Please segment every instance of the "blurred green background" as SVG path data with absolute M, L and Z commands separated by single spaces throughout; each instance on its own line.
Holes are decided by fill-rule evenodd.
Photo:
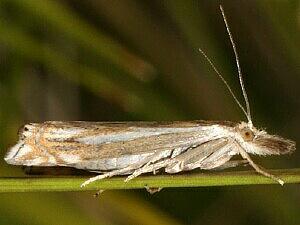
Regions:
M 82 120 L 105 121 L 148 120 L 191 120 L 195 119 L 240 121 L 246 120 L 224 86 L 198 51 L 199 46 L 209 55 L 242 101 L 233 53 L 218 6 L 222 3 L 236 43 L 253 114 L 254 124 L 269 131 L 297 141 L 300 136 L 299 118 L 300 108 L 299 88 L 300 74 L 300 1 L 220 1 L 146 0 L 142 1 L 108 0 L 65 0 L 61 1 L 47 0 L 0 0 L 0 146 L 2 158 L 9 147 L 16 142 L 18 128 L 25 123 L 49 120 Z M 93 198 L 92 192 L 60 193 L 34 193 L 0 194 L 0 224 L 105 224 L 146 224 L 191 224 L 222 225 L 249 224 L 300 224 L 300 198 L 299 185 L 261 185 L 255 186 L 166 189 L 152 196 L 143 190 L 129 191 L 107 191 L 99 198 Z M 255 158 L 256 162 L 268 168 L 292 168 L 299 167 L 300 154 L 298 150 L 291 156 Z M 0 176 L 19 176 L 23 174 L 21 168 L 8 165 L 1 159 L 0 164 Z

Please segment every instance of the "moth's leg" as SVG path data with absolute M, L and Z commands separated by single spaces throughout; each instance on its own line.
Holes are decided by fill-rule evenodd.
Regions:
M 244 166 L 248 164 L 249 164 L 248 160 L 232 160 L 230 161 L 229 161 L 220 166 L 215 168 L 214 170 L 221 170 L 225 169 L 239 166 L 243 165 Z
M 144 173 L 153 172 L 154 176 L 156 174 L 157 170 L 161 169 L 161 168 L 166 166 L 166 163 L 169 163 L 170 159 L 167 157 L 171 157 L 173 153 L 173 150 L 167 150 L 169 151 L 165 151 L 157 153 L 156 153 L 152 156 L 151 156 L 149 160 L 146 164 L 141 167 L 137 169 L 129 176 L 125 179 L 125 183 L 126 182 Z
M 152 195 L 153 194 L 160 192 L 163 188 L 153 187 L 151 187 L 145 186 L 146 191 Z
M 105 190 L 101 189 L 97 191 L 94 195 L 95 198 L 99 197 Z
M 211 170 L 216 169 L 221 167 L 226 163 L 233 157 L 225 152 L 224 154 L 213 160 L 210 160 L 209 158 L 206 160 L 197 165 L 198 164 L 192 165 L 188 165 L 193 168 L 191 169 L 199 168 L 203 170 Z
M 159 152 L 153 154 L 153 155 L 149 157 L 148 162 L 143 166 L 149 166 L 149 165 L 154 163 L 162 159 L 169 157 L 173 154 L 173 150 L 169 150 L 165 151 Z M 156 172 L 154 169 L 153 171 L 154 175 Z
M 125 182 L 127 182 L 132 179 L 144 173 L 146 173 L 156 171 L 162 168 L 167 166 L 170 162 L 171 161 L 168 157 L 167 159 L 162 160 L 158 162 L 151 164 L 147 164 L 142 167 L 137 169 L 129 176 L 125 179 Z
M 128 178 L 124 181 L 127 181 L 139 175 L 137 171 L 141 171 L 138 169 L 140 169 L 146 166 L 149 166 L 149 164 L 158 160 L 164 157 L 165 157 L 169 156 L 172 152 L 171 150 L 169 151 L 155 153 L 151 156 L 148 157 L 141 162 L 134 164 L 128 166 L 124 168 L 104 173 L 105 174 L 98 175 L 89 179 L 82 184 L 81 187 L 83 187 L 92 182 L 102 179 L 118 175 L 129 174 L 133 172 L 133 173 L 131 176 L 135 173 L 136 175 L 129 179 Z M 156 170 L 155 168 L 154 170 L 148 171 L 150 172 Z M 140 174 L 143 173 L 145 172 L 141 172 Z
M 135 169 L 137 165 L 133 164 L 135 165 L 131 165 L 121 169 L 115 170 L 108 172 L 107 172 L 103 174 L 92 177 L 87 180 L 81 184 L 81 187 L 83 187 L 95 181 L 110 177 L 117 175 L 120 175 L 124 173 L 127 173 Z
M 227 154 L 229 150 L 229 143 L 228 139 L 220 138 L 221 139 L 216 139 L 205 143 L 195 148 L 190 149 L 172 159 L 171 163 L 165 168 L 165 172 L 170 173 L 177 173 L 183 171 L 192 170 L 196 168 L 207 169 L 212 169 L 221 165 L 227 162 L 232 156 Z
M 249 162 L 249 163 L 256 171 L 257 172 L 263 175 L 272 179 L 282 185 L 284 184 L 284 181 L 280 179 L 280 178 L 269 173 L 265 171 L 265 169 L 261 167 L 254 163 L 255 162 L 251 159 L 249 155 L 238 142 L 235 142 L 238 147 L 240 155 Z

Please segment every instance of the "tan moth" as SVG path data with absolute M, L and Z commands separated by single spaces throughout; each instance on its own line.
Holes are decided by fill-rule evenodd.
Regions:
M 200 121 L 150 122 L 93 122 L 75 121 L 71 122 L 49 121 L 42 123 L 31 123 L 24 126 L 21 130 L 18 143 L 10 149 L 5 157 L 5 161 L 10 164 L 32 166 L 63 166 L 77 168 L 99 173 L 82 184 L 84 186 L 94 181 L 118 175 L 127 175 L 126 182 L 144 173 L 154 173 L 163 169 L 166 173 L 176 173 L 196 169 L 209 170 L 219 168 L 227 168 L 247 163 L 259 173 L 276 181 L 283 185 L 284 181 L 268 172 L 253 162 L 250 155 L 279 155 L 293 152 L 295 148 L 295 142 L 276 135 L 271 135 L 264 131 L 253 126 L 248 98 L 245 89 L 236 48 L 223 10 L 220 5 L 221 11 L 235 55 L 239 78 L 246 105 L 246 111 L 225 80 L 205 53 L 200 48 L 201 52 L 224 83 L 235 100 L 249 121 L 236 123 L 232 122 Z M 241 155 L 242 160 L 231 160 L 234 155 Z

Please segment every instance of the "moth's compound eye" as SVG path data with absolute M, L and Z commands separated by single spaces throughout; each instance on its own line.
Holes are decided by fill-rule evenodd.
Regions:
M 241 130 L 241 134 L 244 140 L 247 141 L 252 141 L 254 139 L 254 135 L 253 131 L 248 128 L 245 128 Z

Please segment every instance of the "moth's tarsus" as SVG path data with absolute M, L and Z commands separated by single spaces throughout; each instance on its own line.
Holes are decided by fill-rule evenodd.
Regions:
M 163 188 L 157 187 L 151 187 L 145 186 L 146 191 L 152 195 L 157 193 L 161 191 Z
M 95 198 L 101 197 L 99 196 L 106 190 L 103 189 L 101 189 L 97 191 L 94 195 Z

